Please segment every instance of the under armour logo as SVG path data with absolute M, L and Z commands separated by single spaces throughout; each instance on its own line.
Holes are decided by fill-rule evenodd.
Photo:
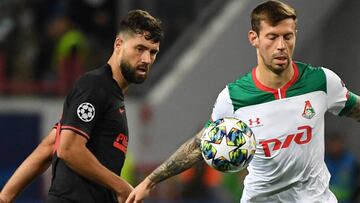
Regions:
M 254 125 L 252 124 L 260 125 L 261 123 L 260 122 L 260 118 L 256 118 L 255 120 L 251 119 L 249 119 L 249 125 L 252 126 Z

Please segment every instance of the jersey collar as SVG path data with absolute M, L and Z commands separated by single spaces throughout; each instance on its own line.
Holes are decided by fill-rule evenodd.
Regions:
M 288 89 L 290 87 L 295 83 L 298 78 L 299 74 L 298 68 L 296 64 L 293 61 L 292 66 L 294 70 L 294 73 L 290 81 L 283 86 L 283 87 L 276 89 L 268 87 L 264 85 L 257 79 L 256 74 L 256 66 L 252 71 L 252 78 L 256 87 L 261 90 L 263 91 L 272 93 L 274 95 L 275 99 L 281 99 L 286 97 L 286 92 Z
M 124 97 L 122 88 L 121 88 L 113 77 L 113 73 L 111 69 L 111 66 L 107 63 L 106 62 L 105 69 L 107 76 L 111 82 L 112 85 L 115 90 L 120 93 L 122 98 Z

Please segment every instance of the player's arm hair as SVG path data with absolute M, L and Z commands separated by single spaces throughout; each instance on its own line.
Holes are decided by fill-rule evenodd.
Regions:
M 200 139 L 203 133 L 204 129 L 203 129 L 193 137 L 180 146 L 176 152 L 171 155 L 168 159 L 152 172 L 148 177 L 154 185 L 168 178 L 178 174 L 184 171 L 192 166 L 196 163 L 203 159 L 200 150 Z
M 350 110 L 347 114 L 346 116 L 349 117 L 353 118 L 359 122 L 360 122 L 360 96 L 355 95 L 356 99 L 356 103 L 355 104 Z
M 40 175 L 47 169 L 48 169 L 51 163 L 53 154 L 53 146 L 55 142 L 56 136 L 56 129 L 53 129 L 42 141 L 37 147 L 21 164 L 10 178 L 3 188 L 1 192 L 0 197 L 3 201 L 8 202 L 13 202 L 16 197 L 22 192 L 25 187 L 31 183 L 34 179 Z

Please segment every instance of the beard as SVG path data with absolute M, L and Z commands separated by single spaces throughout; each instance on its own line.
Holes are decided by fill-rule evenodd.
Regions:
M 279 75 L 285 71 L 289 66 L 290 68 L 291 59 L 287 54 L 283 54 L 280 56 L 282 56 L 287 60 L 286 63 L 282 64 L 277 64 L 273 61 L 277 59 L 275 58 L 281 55 L 277 54 L 275 54 L 271 56 L 269 60 L 265 60 L 267 59 L 262 55 L 261 55 L 264 65 L 272 72 L 278 75 Z
M 140 75 L 139 76 L 136 72 L 137 67 L 132 66 L 132 65 L 123 59 L 120 62 L 120 66 L 121 72 L 123 76 L 128 82 L 138 84 L 142 83 L 146 80 L 147 76 L 146 73 L 144 76 Z

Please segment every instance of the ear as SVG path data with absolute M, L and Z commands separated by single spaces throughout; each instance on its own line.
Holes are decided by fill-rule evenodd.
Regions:
M 251 30 L 248 32 L 248 37 L 249 41 L 252 46 L 257 48 L 258 44 L 258 35 L 255 31 Z
M 122 36 L 117 36 L 114 42 L 114 51 L 119 52 L 121 48 L 121 44 L 122 45 L 124 41 Z

